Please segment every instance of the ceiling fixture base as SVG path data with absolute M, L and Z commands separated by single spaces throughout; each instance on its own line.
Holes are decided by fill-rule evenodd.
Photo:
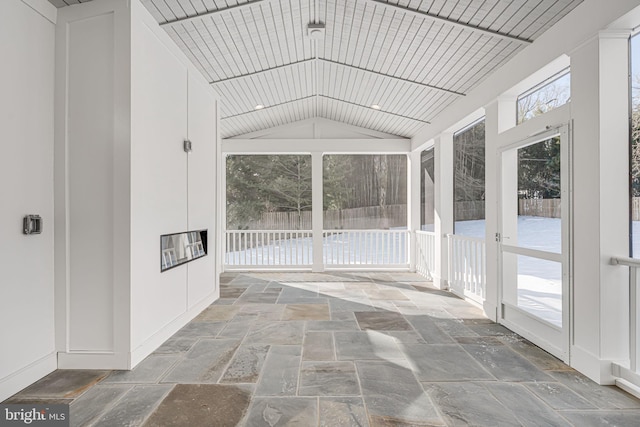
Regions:
M 325 33 L 325 24 L 320 23 L 320 24 L 313 23 L 309 23 L 307 29 L 307 36 L 311 39 L 316 40 L 320 40 L 324 39 Z

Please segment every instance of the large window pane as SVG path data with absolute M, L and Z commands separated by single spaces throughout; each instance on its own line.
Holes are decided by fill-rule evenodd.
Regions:
M 637 35 L 631 38 L 631 146 L 631 186 L 630 190 L 631 204 L 631 234 L 632 238 L 631 247 L 631 256 L 635 258 L 640 258 L 640 36 Z
M 525 121 L 554 109 L 565 104 L 570 101 L 570 71 L 567 69 L 545 81 L 519 96 L 517 102 L 517 123 L 519 124 Z
M 517 240 L 518 246 L 550 252 L 561 253 L 561 162 L 560 137 L 555 137 L 518 149 L 518 205 Z
M 407 160 L 405 155 L 325 155 L 324 160 L 324 230 L 341 229 L 378 229 L 407 228 L 407 221 L 406 201 L 407 195 Z
M 297 155 L 228 155 L 227 160 L 226 176 L 227 194 L 227 230 L 311 230 L 312 187 L 311 182 L 311 156 Z
M 485 123 L 483 119 L 454 135 L 454 206 L 455 234 L 481 238 L 485 238 Z
M 434 186 L 435 182 L 434 165 L 434 149 L 432 148 L 421 153 L 421 229 L 424 231 L 434 231 Z

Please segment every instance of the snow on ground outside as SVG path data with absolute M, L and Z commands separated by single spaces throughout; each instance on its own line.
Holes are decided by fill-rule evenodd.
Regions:
M 557 326 L 562 326 L 562 271 L 559 263 L 527 257 L 519 256 L 518 265 L 518 298 L 517 305 L 528 312 Z M 561 253 L 561 219 L 525 216 L 518 216 L 518 246 L 544 251 Z M 456 223 L 456 234 L 472 237 L 485 238 L 485 220 L 476 220 L 474 221 L 462 221 Z M 633 253 L 640 258 L 640 221 L 632 221 L 632 230 L 634 238 L 632 243 Z
M 517 256 L 518 260 L 517 273 L 517 290 L 518 300 L 512 302 L 522 309 L 548 322 L 561 327 L 562 323 L 562 275 L 561 264 L 540 259 L 522 256 Z M 561 220 L 556 218 L 549 218 L 526 216 L 518 216 L 517 246 L 543 251 L 559 253 L 561 248 Z M 485 220 L 480 220 L 456 222 L 456 234 L 472 237 L 485 237 Z M 512 241 L 507 244 L 514 245 L 517 243 Z

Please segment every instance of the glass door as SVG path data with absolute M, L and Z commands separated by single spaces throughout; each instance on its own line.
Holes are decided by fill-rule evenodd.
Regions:
M 570 187 L 568 130 L 565 126 L 505 147 L 500 153 L 501 177 L 499 233 L 496 237 L 500 248 L 500 320 L 503 324 L 568 363 L 569 334 L 570 246 L 569 242 L 570 218 L 569 191 Z

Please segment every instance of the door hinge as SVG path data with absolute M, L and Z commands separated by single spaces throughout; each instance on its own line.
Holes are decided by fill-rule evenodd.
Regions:
M 502 238 L 501 234 L 499 233 L 495 233 L 495 241 L 499 243 L 501 242 Z

